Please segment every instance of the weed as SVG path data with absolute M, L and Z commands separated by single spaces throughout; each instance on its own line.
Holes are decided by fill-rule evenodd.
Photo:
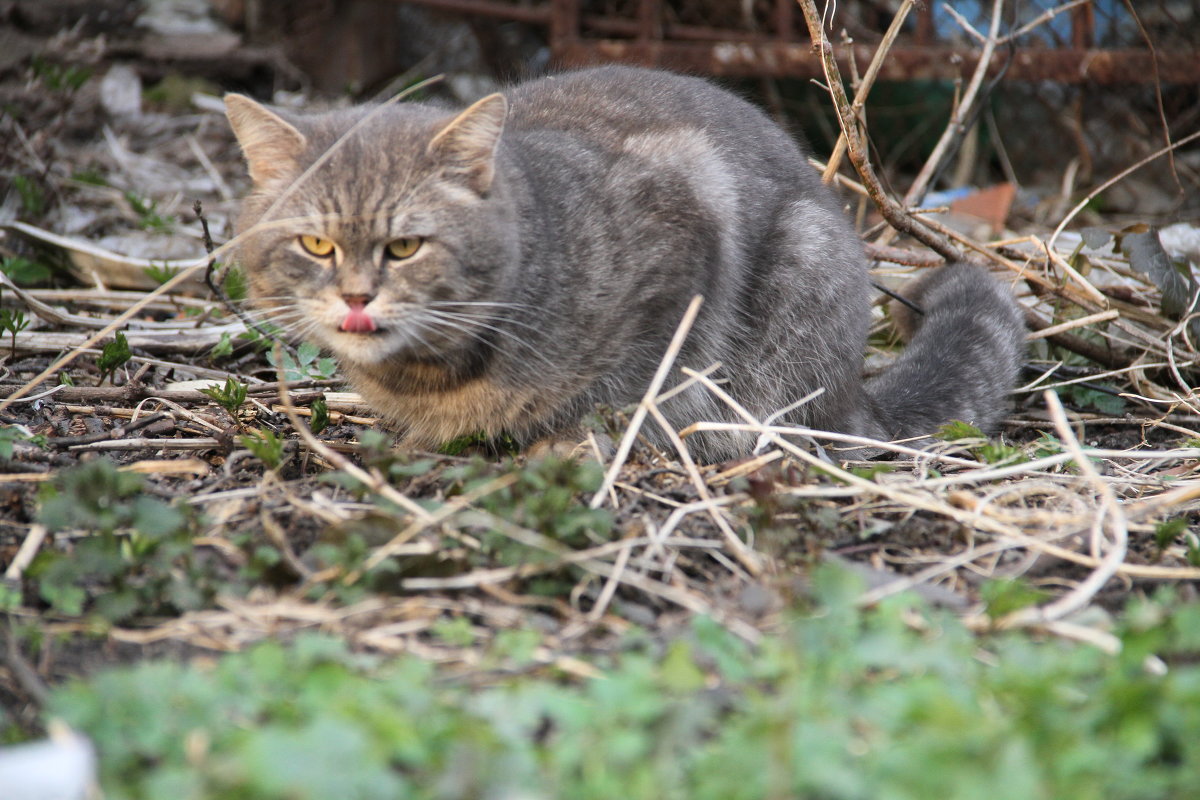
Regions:
M 76 617 L 89 610 L 108 622 L 121 622 L 139 615 L 180 612 L 202 606 L 215 592 L 213 580 L 193 551 L 192 540 L 199 522 L 189 507 L 172 505 L 147 495 L 140 475 L 119 471 L 109 460 L 99 459 L 62 471 L 41 494 L 38 520 L 53 532 L 72 530 L 88 534 L 76 540 L 69 552 L 42 550 L 26 574 L 37 594 L 58 613 Z
M 295 382 L 307 380 L 327 380 L 333 377 L 336 372 L 336 363 L 332 358 L 320 357 L 320 351 L 318 347 L 305 341 L 297 349 L 297 357 L 293 358 L 289 353 L 283 351 L 281 365 L 276 359 L 274 350 L 267 353 L 267 361 L 278 370 L 282 366 L 285 380 Z
M 271 470 L 278 470 L 283 464 L 286 441 L 288 441 L 283 437 L 265 429 L 257 429 L 251 431 L 247 434 L 239 436 L 240 443 L 261 461 Z
M 42 187 L 26 176 L 22 175 L 15 175 L 12 179 L 12 185 L 16 190 L 20 199 L 22 209 L 25 215 L 32 218 L 40 217 L 45 210 L 46 204 L 45 192 Z
M 16 286 L 28 286 L 46 283 L 52 278 L 52 270 L 43 264 L 20 257 L 19 256 L 0 258 L 0 269 Z
M 1116 388 L 1105 384 L 1072 384 L 1061 388 L 1062 392 L 1071 403 L 1083 409 L 1091 409 L 1112 416 L 1119 416 L 1124 413 L 1126 406 L 1125 400 L 1118 395 Z
M 223 332 L 220 337 L 218 343 L 211 348 L 208 355 L 210 359 L 215 360 L 230 356 L 233 352 L 233 346 L 232 339 L 228 332 Z
M 19 442 L 29 443 L 42 448 L 46 446 L 46 437 L 40 434 L 35 435 L 22 425 L 8 424 L 0 426 L 0 461 L 6 461 L 11 460 L 15 449 L 15 444 Z
M 175 227 L 177 220 L 171 215 L 163 215 L 157 211 L 157 202 L 151 199 L 143 198 L 131 191 L 125 191 L 124 197 L 138 217 L 138 225 L 140 229 L 163 233 L 170 233 Z
M 119 331 L 115 334 L 114 341 L 104 344 L 101 354 L 97 360 L 97 367 L 100 372 L 99 384 L 103 384 L 105 379 L 111 379 L 115 372 L 132 358 L 132 354 L 124 334 Z
M 987 615 L 993 620 L 998 619 L 1010 613 L 1043 601 L 1048 597 L 1047 593 L 1029 585 L 1026 581 L 1019 579 L 993 579 L 984 583 L 980 590 L 981 596 L 984 601 Z
M 943 441 L 966 441 L 972 454 L 983 463 L 994 465 L 1016 463 L 1021 463 L 1030 460 L 1021 448 L 1007 445 L 997 440 L 988 439 L 978 427 L 959 420 L 953 420 L 940 428 L 936 436 Z
M 1200 794 L 1200 667 L 1196 662 L 1200 609 L 1167 593 L 1132 604 L 1116 626 L 1125 651 L 1113 659 L 1077 642 L 1035 642 L 1011 632 L 978 640 L 951 616 L 929 614 L 930 625 L 912 626 L 912 599 L 900 598 L 863 610 L 853 604 L 861 587 L 842 573 L 824 569 L 814 573 L 811 611 L 793 611 L 754 649 L 702 617 L 666 648 L 635 632 L 597 661 L 604 677 L 575 683 L 554 675 L 455 679 L 413 655 L 379 659 L 353 654 L 339 641 L 310 633 L 287 645 L 272 641 L 203 665 L 167 660 L 107 671 L 54 690 L 48 711 L 89 735 L 100 750 L 101 782 L 107 796 L 219 798 L 390 798 L 547 797 L 736 800 L 770 797 L 865 798 L 1085 797 L 1112 800 L 1167 800 Z M 538 646 L 538 634 L 527 630 L 502 633 L 481 657 L 501 669 L 527 663 Z M 438 622 L 436 639 L 454 646 L 475 641 L 466 620 Z M 1152 651 L 1173 663 L 1166 675 L 1151 674 L 1140 666 Z M 183 745 L 203 731 L 203 750 Z
M 477 451 L 482 452 L 494 457 L 515 456 L 520 450 L 520 445 L 511 435 L 504 433 L 494 437 L 481 432 L 458 437 L 439 446 L 436 452 L 446 455 L 457 456 Z
M 56 63 L 38 55 L 31 60 L 31 66 L 34 76 L 48 89 L 52 91 L 60 91 L 73 92 L 81 88 L 92 76 L 92 69 L 89 67 Z
M 71 177 L 76 182 L 91 186 L 97 186 L 101 187 L 108 186 L 109 182 L 102 172 L 93 168 L 81 168 L 73 173 Z
M 231 415 L 236 418 L 238 410 L 245 403 L 247 395 L 247 386 L 235 380 L 231 377 L 227 377 L 224 386 L 216 386 L 200 389 L 200 392 L 211 398 Z
M 166 264 L 160 265 L 152 264 L 144 269 L 143 273 L 149 278 L 160 285 L 165 283 L 176 276 L 181 269 L 177 267 L 172 267 Z
M 603 475 L 602 467 L 594 461 L 548 458 L 532 461 L 522 469 L 512 468 L 517 480 L 501 490 L 487 494 L 476 503 L 477 507 L 501 518 L 541 534 L 567 547 L 586 547 L 611 540 L 613 526 L 612 514 L 606 509 L 593 509 L 579 498 L 592 494 L 600 485 Z M 500 531 L 484 530 L 479 533 L 485 547 L 500 564 L 516 564 L 545 559 L 549 554 L 515 541 Z M 461 482 L 464 491 L 492 478 L 482 469 L 482 462 L 475 462 L 479 466 L 463 468 Z M 454 476 L 454 470 L 447 470 L 447 476 Z
M 238 334 L 238 339 L 249 343 L 259 351 L 267 351 L 269 360 L 271 358 L 270 351 L 279 339 L 282 331 L 279 327 L 267 321 L 260 321 L 249 327 L 243 332 Z M 285 359 L 286 364 L 290 360 Z
M 315 434 L 319 434 L 326 429 L 330 421 L 329 416 L 328 407 L 323 395 L 314 399 L 310 404 L 311 417 L 309 423 L 310 430 Z
M 1154 543 L 1157 550 L 1161 553 L 1188 529 L 1188 520 L 1186 516 L 1178 516 L 1155 524 Z
M 16 338 L 18 334 L 29 326 L 30 322 L 22 310 L 14 309 L 0 308 L 0 331 L 8 332 L 11 338 L 10 355 L 12 359 L 16 359 Z
M 228 297 L 231 301 L 238 302 L 245 300 L 248 295 L 248 285 L 244 271 L 236 266 L 229 269 L 225 274 L 223 282 L 223 287 Z M 219 269 L 219 261 L 217 265 L 214 269 Z

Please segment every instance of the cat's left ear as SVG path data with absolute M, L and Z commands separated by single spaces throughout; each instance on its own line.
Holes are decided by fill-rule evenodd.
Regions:
M 452 173 L 464 177 L 472 189 L 482 195 L 487 193 L 493 181 L 495 156 L 508 111 L 508 103 L 504 96 L 497 93 L 481 99 L 465 110 L 433 137 L 428 147 L 428 153 L 437 159 Z

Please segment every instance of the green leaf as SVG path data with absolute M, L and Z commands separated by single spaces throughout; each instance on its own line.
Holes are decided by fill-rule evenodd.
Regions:
M 16 286 L 27 286 L 45 283 L 51 279 L 53 273 L 50 268 L 40 263 L 23 258 L 14 256 L 12 257 L 0 258 L 0 271 L 4 272 Z
M 311 415 L 309 425 L 311 431 L 315 434 L 319 434 L 326 429 L 330 421 L 327 403 L 323 395 L 314 399 L 310 404 Z
M 666 687 L 680 693 L 695 691 L 703 687 L 707 681 L 704 672 L 697 667 L 692 656 L 691 648 L 685 640 L 675 640 L 669 647 L 660 667 L 662 680 Z
M 160 285 L 165 283 L 179 273 L 180 267 L 173 267 L 166 264 L 158 265 L 152 264 L 142 270 L 146 276 Z
M 231 377 L 227 377 L 224 385 L 219 387 L 215 386 L 200 389 L 199 391 L 212 399 L 229 413 L 234 416 L 240 407 L 245 403 L 247 395 L 247 386 L 235 380 Z
M 987 581 L 981 588 L 980 593 L 985 603 L 987 615 L 992 619 L 998 619 L 1020 609 L 1037 604 L 1048 597 L 1047 593 L 1029 585 L 1025 580 L 1004 578 Z
M 230 356 L 233 352 L 232 340 L 228 332 L 223 332 L 217 344 L 212 347 L 209 352 L 209 357 L 213 359 L 218 359 Z
M 257 429 L 239 437 L 240 443 L 272 470 L 278 469 L 282 465 L 286 440 L 270 431 L 263 429 Z
M 1188 529 L 1188 518 L 1181 515 L 1155 524 L 1154 539 L 1157 548 L 1162 551 L 1171 544 Z
M 132 353 L 123 332 L 118 331 L 113 341 L 105 344 L 100 355 L 97 360 L 97 366 L 101 374 L 101 381 L 110 376 L 119 368 L 132 358 Z
M 956 441 L 964 439 L 969 439 L 986 438 L 982 431 L 977 427 L 968 423 L 958 420 L 953 420 L 940 428 L 936 435 L 940 439 L 944 441 Z
M 1067 396 L 1071 402 L 1083 408 L 1091 408 L 1111 416 L 1118 416 L 1124 413 L 1126 403 L 1123 398 L 1112 393 L 1080 384 L 1072 384 L 1062 388 L 1063 394 Z M 1104 386 L 1102 383 L 1096 386 Z
M 228 297 L 235 302 L 239 302 L 246 299 L 248 295 L 248 283 L 245 274 L 240 268 L 235 266 L 230 268 L 225 275 L 223 286 Z

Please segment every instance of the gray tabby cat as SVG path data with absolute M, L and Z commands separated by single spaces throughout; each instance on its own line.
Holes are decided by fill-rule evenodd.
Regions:
M 275 321 L 334 353 L 352 384 L 377 411 L 402 428 L 406 445 L 427 448 L 465 434 L 507 432 L 523 443 L 579 437 L 579 423 L 598 403 L 618 408 L 641 398 L 693 294 L 706 300 L 677 363 L 699 369 L 720 361 L 725 389 L 761 420 L 821 387 L 825 393 L 784 416 L 786 422 L 886 439 L 928 434 L 953 418 L 993 431 L 1006 406 L 1023 347 L 1023 320 L 1011 295 L 977 267 L 953 266 L 921 282 L 913 299 L 926 311 L 905 353 L 879 377 L 865 383 L 860 375 L 869 318 L 869 282 L 861 243 L 797 144 L 758 109 L 703 80 L 633 68 L 605 67 L 536 80 L 487 97 L 458 114 L 436 105 L 413 102 L 303 116 L 277 114 L 241 95 L 228 95 L 225 107 L 255 184 L 239 220 L 239 255 L 258 306 Z M 677 429 L 697 421 L 740 421 L 720 399 L 694 386 L 664 404 L 663 411 Z M 712 461 L 747 453 L 756 438 L 753 433 L 710 433 L 688 440 L 697 456 Z

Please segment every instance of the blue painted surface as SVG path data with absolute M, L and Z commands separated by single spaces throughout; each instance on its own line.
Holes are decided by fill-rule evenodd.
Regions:
M 1097 43 L 1102 46 L 1129 45 L 1137 39 L 1137 28 L 1125 9 L 1122 0 L 1092 0 L 1095 18 Z M 1056 16 L 1031 32 L 1021 40 L 1021 44 L 1052 46 L 1071 42 L 1071 13 L 1067 11 Z M 989 28 L 992 3 L 988 0 L 957 0 L 947 3 L 978 31 L 984 32 Z M 1015 28 L 1032 21 L 1045 12 L 1062 4 L 1061 0 L 1027 0 L 1019 4 L 1019 12 Z M 965 35 L 956 20 L 942 8 L 943 3 L 935 3 L 934 8 L 935 30 L 939 38 L 957 38 Z M 1006 10 L 1001 30 L 1007 32 L 1009 28 L 1004 21 L 1010 18 Z

